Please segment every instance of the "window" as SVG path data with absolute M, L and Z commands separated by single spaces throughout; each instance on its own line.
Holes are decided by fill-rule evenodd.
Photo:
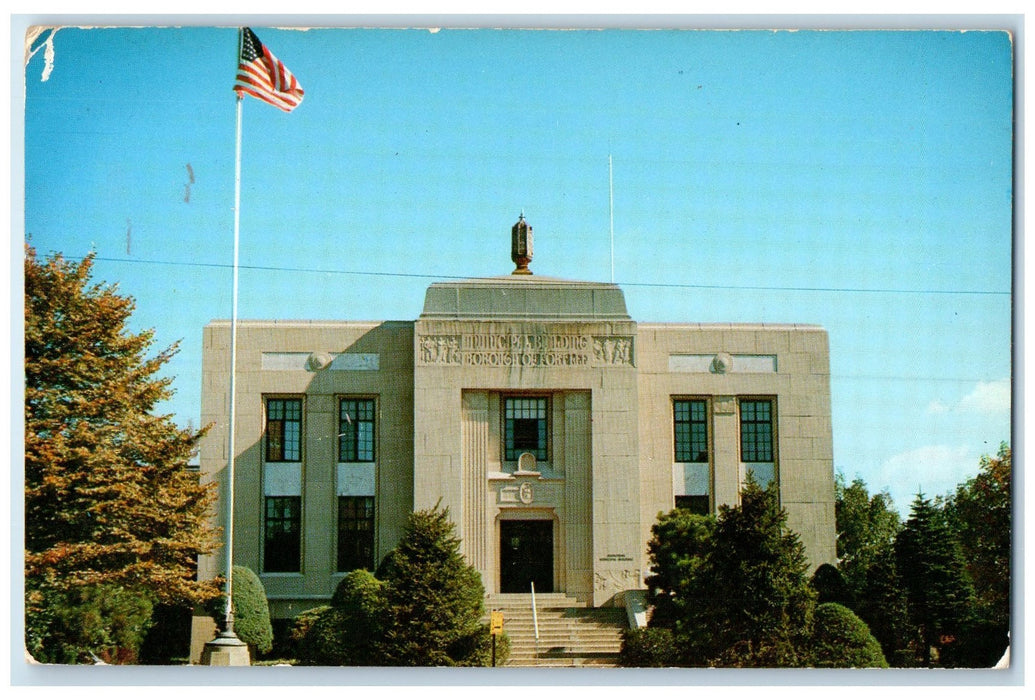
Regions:
M 673 459 L 672 472 L 675 507 L 688 510 L 697 514 L 707 515 L 711 512 L 712 472 L 710 460 L 709 437 L 710 410 L 708 400 L 704 398 L 692 399 L 680 398 L 673 400 Z
M 302 404 L 301 399 L 267 399 L 266 422 L 266 462 L 301 462 L 301 426 Z
M 709 462 L 708 445 L 707 414 L 707 402 L 703 400 L 675 400 L 674 405 L 674 443 L 675 461 L 684 463 Z
M 773 462 L 773 421 L 772 410 L 773 404 L 771 400 L 741 399 L 740 404 L 740 431 L 741 463 L 768 463 Z
M 707 494 L 703 495 L 675 495 L 675 507 L 681 509 L 687 510 L 698 515 L 709 515 L 711 511 L 710 508 L 710 497 Z
M 265 538 L 263 567 L 265 572 L 299 572 L 301 559 L 301 498 L 297 496 L 267 496 L 265 500 Z
M 351 399 L 341 398 L 339 408 L 339 462 L 373 462 L 375 458 L 375 401 L 371 399 Z
M 504 437 L 505 451 L 504 460 L 515 461 L 525 452 L 533 453 L 537 460 L 544 461 L 548 460 L 548 401 L 546 397 L 511 397 L 504 400 Z
M 374 496 L 338 496 L 338 534 L 337 571 L 348 571 L 363 568 L 374 570 Z

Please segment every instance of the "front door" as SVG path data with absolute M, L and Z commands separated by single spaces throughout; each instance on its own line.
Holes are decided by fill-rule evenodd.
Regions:
M 526 593 L 530 591 L 530 583 L 534 583 L 536 592 L 547 593 L 553 591 L 553 523 L 549 520 L 501 520 L 500 526 L 500 593 Z

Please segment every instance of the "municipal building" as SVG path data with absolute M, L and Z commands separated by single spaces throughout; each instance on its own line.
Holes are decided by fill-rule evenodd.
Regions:
M 589 607 L 622 605 L 625 592 L 643 589 L 649 565 L 645 549 L 658 514 L 676 507 L 712 514 L 723 504 L 734 504 L 749 471 L 762 483 L 775 482 L 791 528 L 801 536 L 812 567 L 836 560 L 828 339 L 824 329 L 811 325 L 639 323 L 629 316 L 622 290 L 614 284 L 544 278 L 531 274 L 532 230 L 522 216 L 510 233 L 514 272 L 498 277 L 434 283 L 428 287 L 420 316 L 410 321 L 242 321 L 237 324 L 237 351 L 233 529 L 234 561 L 260 574 L 274 618 L 287 618 L 328 601 L 345 572 L 361 567 L 373 570 L 398 541 L 411 511 L 447 506 L 468 560 L 479 572 L 487 594 L 562 592 Z M 227 523 L 231 323 L 215 320 L 204 329 L 202 424 L 213 424 L 201 447 L 201 479 L 220 484 L 220 524 Z M 212 578 L 225 570 L 225 551 L 201 561 L 199 576 Z

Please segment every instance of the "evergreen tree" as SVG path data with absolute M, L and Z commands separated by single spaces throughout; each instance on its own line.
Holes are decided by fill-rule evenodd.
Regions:
M 807 662 L 807 641 L 810 634 L 816 595 L 809 585 L 807 576 L 808 564 L 800 537 L 786 527 L 786 512 L 778 505 L 775 488 L 763 489 L 750 478 L 742 490 L 740 507 L 721 507 L 711 551 L 702 572 L 714 592 L 713 598 L 701 607 L 701 613 L 693 615 L 695 634 L 687 636 L 687 642 L 703 648 L 712 661 L 721 665 L 771 667 L 799 666 Z
M 648 544 L 648 555 L 651 565 L 651 574 L 644 579 L 648 590 L 648 602 L 652 609 L 650 627 L 675 628 L 688 613 L 687 606 L 710 593 L 700 587 L 705 584 L 704 578 L 696 573 L 704 564 L 715 528 L 715 517 L 696 515 L 687 510 L 677 508 L 665 514 L 659 514 L 658 520 L 652 528 L 652 538 Z
M 914 666 L 918 644 L 914 632 L 909 623 L 906 592 L 898 574 L 893 542 L 876 552 L 863 577 L 863 583 L 853 603 L 853 609 L 864 622 L 881 645 L 885 657 L 893 667 Z
M 384 560 L 377 576 L 384 584 L 384 597 L 389 617 L 382 648 L 384 664 L 408 666 L 473 666 L 488 665 L 490 638 L 487 625 L 482 623 L 484 590 L 479 573 L 465 561 L 459 550 L 460 544 L 447 510 L 436 508 L 411 514 L 400 543 Z
M 817 568 L 810 581 L 810 585 L 817 593 L 817 600 L 818 604 L 829 603 L 835 603 L 843 605 L 847 605 L 850 597 L 844 580 L 837 568 L 830 564 L 824 563 Z
M 155 376 L 176 350 L 176 346 L 148 357 L 154 332 L 131 333 L 127 326 L 135 304 L 112 287 L 90 284 L 93 255 L 76 264 L 57 255 L 40 262 L 33 247 L 26 246 L 25 267 L 25 592 L 27 647 L 45 656 L 53 630 L 46 621 L 56 619 L 54 607 L 85 599 L 73 593 L 78 588 L 116 587 L 162 604 L 201 603 L 218 593 L 214 583 L 194 580 L 197 555 L 211 551 L 217 543 L 207 516 L 215 495 L 211 487 L 201 486 L 186 466 L 201 434 L 177 428 L 169 416 L 155 414 L 157 404 L 170 396 L 170 379 Z
M 653 574 L 648 580 L 653 600 L 663 604 L 661 616 L 656 613 L 650 623 L 652 627 L 670 628 L 679 665 L 697 666 L 781 667 L 808 664 L 812 613 L 817 599 L 807 580 L 808 565 L 800 538 L 786 527 L 786 514 L 778 504 L 775 490 L 764 490 L 749 478 L 741 494 L 741 505 L 734 507 L 722 506 L 717 521 L 675 511 L 659 518 L 650 547 Z M 651 663 L 670 665 L 672 649 L 663 636 L 631 636 L 627 636 L 626 661 L 635 657 L 640 664 L 653 649 L 665 655 Z
M 936 650 L 940 657 L 946 646 L 958 642 L 971 613 L 973 590 L 962 559 L 959 546 L 942 512 L 919 493 L 912 505 L 910 517 L 895 542 L 895 553 L 897 568 L 906 593 L 909 619 L 917 631 L 921 642 L 920 661 L 927 667 L 933 660 L 932 650 Z

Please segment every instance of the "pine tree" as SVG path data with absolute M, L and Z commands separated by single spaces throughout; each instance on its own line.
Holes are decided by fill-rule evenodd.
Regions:
M 144 595 L 160 604 L 200 603 L 218 593 L 212 582 L 196 582 L 194 574 L 197 555 L 212 550 L 217 542 L 207 517 L 215 495 L 185 468 L 201 433 L 178 429 L 169 416 L 155 414 L 157 404 L 171 395 L 170 380 L 156 375 L 176 351 L 176 345 L 149 357 L 154 331 L 132 333 L 127 326 L 135 304 L 111 286 L 90 284 L 93 255 L 76 264 L 56 255 L 40 262 L 33 247 L 26 246 L 25 271 L 25 568 L 28 647 L 44 653 L 51 603 L 76 598 L 69 593 L 78 586 L 115 586 Z
M 704 638 L 704 644 L 719 665 L 758 667 L 798 666 L 807 662 L 807 648 L 817 596 L 807 581 L 808 562 L 799 536 L 786 527 L 786 512 L 778 505 L 775 489 L 762 489 L 750 478 L 742 490 L 740 507 L 721 507 L 708 565 L 701 570 L 715 593 L 710 603 L 702 606 L 705 614 L 698 616 L 697 636 L 699 640 L 710 632 L 711 639 Z
M 876 552 L 862 578 L 862 583 L 853 604 L 855 613 L 867 624 L 871 632 L 881 645 L 885 657 L 892 666 L 911 666 L 915 664 L 915 632 L 911 630 L 908 618 L 907 596 L 896 565 L 893 541 Z
M 778 504 L 775 490 L 764 490 L 749 478 L 742 491 L 740 506 L 722 506 L 717 521 L 674 512 L 659 518 L 650 547 L 653 565 L 657 567 L 649 582 L 654 600 L 664 603 L 662 616 L 651 619 L 651 627 L 670 628 L 680 665 L 697 666 L 782 667 L 808 663 L 812 614 L 817 600 L 807 578 L 808 565 L 800 538 L 786 527 L 786 513 Z M 657 643 L 656 648 L 666 650 L 668 646 Z
M 484 590 L 479 573 L 465 561 L 459 550 L 460 541 L 449 518 L 449 510 L 436 508 L 411 514 L 400 543 L 386 558 L 376 575 L 384 584 L 383 592 L 391 622 L 384 635 L 384 663 L 388 665 L 421 666 L 457 666 L 486 665 L 490 639 L 487 625 L 482 623 Z
M 910 517 L 895 542 L 895 553 L 897 569 L 906 591 L 909 621 L 917 630 L 921 644 L 920 659 L 924 665 L 931 665 L 933 660 L 932 649 L 941 652 L 943 647 L 958 641 L 972 610 L 972 587 L 961 556 L 959 546 L 942 512 L 919 493 L 912 504 Z
M 695 601 L 708 594 L 710 587 L 696 571 L 705 564 L 705 558 L 710 546 L 715 527 L 715 517 L 694 514 L 687 510 L 677 508 L 665 514 L 661 514 L 652 528 L 652 538 L 648 544 L 651 574 L 644 580 L 648 590 L 648 602 L 652 608 L 650 627 L 676 628 L 687 615 L 688 606 L 693 606 Z

